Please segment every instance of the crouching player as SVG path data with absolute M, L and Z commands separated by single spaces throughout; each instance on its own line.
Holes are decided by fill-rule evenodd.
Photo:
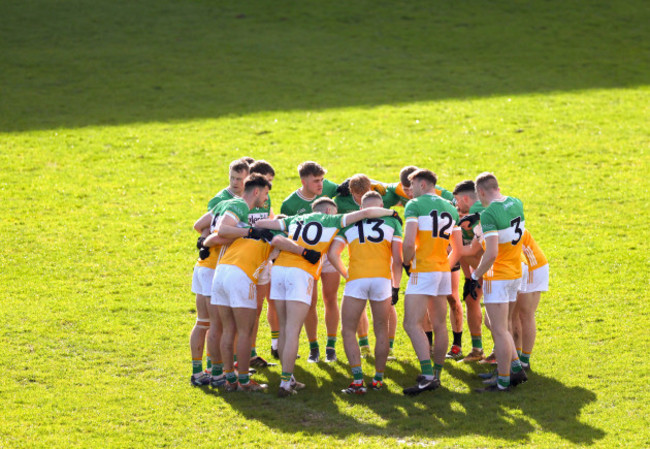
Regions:
M 294 254 L 283 251 L 276 260 L 272 269 L 270 298 L 275 301 L 280 323 L 279 350 L 282 367 L 282 375 L 278 396 L 284 397 L 296 394 L 297 390 L 305 387 L 293 378 L 293 373 L 298 347 L 300 332 L 312 302 L 312 291 L 321 271 L 323 260 L 319 256 L 318 264 L 312 265 Z M 320 198 L 313 202 L 312 207 L 313 212 L 277 220 L 261 220 L 256 223 L 256 227 L 279 230 L 287 230 L 289 238 L 305 249 L 322 253 L 326 253 L 339 230 L 365 218 L 379 218 L 385 216 L 393 216 L 393 210 L 381 208 L 370 208 L 344 215 L 336 215 L 337 210 L 335 202 L 328 198 Z
M 216 305 L 223 330 L 220 347 L 224 370 L 226 391 L 258 391 L 266 389 L 266 385 L 257 383 L 249 378 L 249 357 L 251 349 L 251 333 L 257 317 L 257 278 L 264 268 L 271 250 L 269 243 L 283 250 L 302 254 L 305 250 L 289 240 L 279 235 L 275 235 L 269 231 L 248 227 L 248 217 L 251 209 L 262 206 L 267 199 L 271 184 L 263 175 L 253 174 L 246 179 L 243 198 L 230 200 L 219 204 L 216 211 L 221 217 L 215 233 L 205 240 L 204 245 L 210 247 L 217 238 L 224 239 L 235 239 L 224 251 L 217 266 L 212 286 L 211 302 Z M 234 347 L 235 334 L 237 338 L 238 378 L 234 370 Z
M 342 333 L 345 351 L 352 371 L 353 381 L 342 393 L 353 394 L 363 394 L 367 392 L 363 382 L 360 347 L 355 340 L 355 332 L 366 305 L 366 300 L 370 300 L 376 342 L 375 351 L 375 375 L 372 382 L 372 389 L 379 390 L 383 385 L 383 377 L 389 351 L 388 324 L 393 289 L 399 289 L 402 273 L 401 240 L 402 230 L 400 218 L 385 217 L 380 219 L 365 219 L 343 229 L 335 238 L 328 252 L 328 259 L 347 281 L 342 304 Z M 383 206 L 381 194 L 370 190 L 361 197 L 361 209 Z M 343 265 L 340 256 L 346 244 L 349 245 L 350 266 L 348 271 Z

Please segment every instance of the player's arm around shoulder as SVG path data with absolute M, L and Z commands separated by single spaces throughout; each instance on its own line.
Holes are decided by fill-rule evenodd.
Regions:
M 263 219 L 259 220 L 255 223 L 255 227 L 274 230 L 285 231 L 286 229 L 285 225 L 284 220 L 278 218 L 272 219 Z
M 379 218 L 387 216 L 395 216 L 396 212 L 392 210 L 381 207 L 370 207 L 357 211 L 353 212 L 343 215 L 342 222 L 343 220 L 342 226 L 344 227 L 362 220 L 368 218 Z
M 240 237 L 244 237 L 248 235 L 248 228 L 241 228 L 237 226 L 238 223 L 234 216 L 226 212 L 221 218 L 217 226 L 216 232 L 223 238 L 230 239 L 235 239 Z

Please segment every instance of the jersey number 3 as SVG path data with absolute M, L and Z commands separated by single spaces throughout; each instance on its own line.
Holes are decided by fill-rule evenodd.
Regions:
M 521 224 L 521 217 L 516 217 L 515 219 L 511 220 L 510 225 L 514 226 L 514 230 L 517 235 L 515 239 L 511 241 L 512 245 L 517 245 L 520 240 L 521 240 L 523 233 L 523 232 L 520 226 Z

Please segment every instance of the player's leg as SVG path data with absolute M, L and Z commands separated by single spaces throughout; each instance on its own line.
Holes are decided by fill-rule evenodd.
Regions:
M 221 322 L 222 330 L 222 334 L 220 344 L 220 349 L 224 367 L 224 373 L 226 377 L 226 387 L 227 391 L 235 391 L 238 387 L 238 383 L 234 368 L 234 343 L 236 331 L 236 326 L 232 310 L 229 306 L 218 305 L 218 315 Z
M 363 374 L 361 364 L 361 355 L 359 346 L 356 339 L 356 332 L 360 318 L 364 313 L 367 300 L 345 295 L 341 306 L 342 322 L 342 334 L 345 352 L 352 372 L 353 380 L 348 389 L 343 390 L 342 392 L 360 394 L 365 393 L 365 389 L 363 386 Z
M 522 343 L 522 328 L 520 316 L 520 311 L 521 307 L 520 305 L 523 300 L 521 299 L 526 293 L 520 291 L 517 295 L 517 300 L 513 308 L 512 316 L 510 318 L 510 324 L 509 324 L 517 352 L 519 354 L 521 353 Z
M 434 379 L 433 370 L 430 355 L 430 348 L 428 340 L 423 327 L 423 319 L 427 314 L 428 303 L 431 298 L 429 295 L 419 294 L 408 294 L 408 287 L 404 300 L 404 315 L 403 326 L 410 339 L 419 361 L 422 373 L 418 378 L 418 384 L 414 387 L 404 389 L 404 395 L 417 394 L 422 391 L 431 390 L 439 387 L 439 382 Z
M 358 344 L 360 348 L 362 358 L 365 358 L 371 354 L 368 337 L 369 333 L 369 322 L 367 314 L 367 308 L 365 308 L 365 302 L 364 304 L 364 310 L 360 317 L 357 329 Z
M 282 306 L 278 307 L 278 312 L 281 324 L 279 347 L 282 367 L 281 383 L 280 385 L 279 396 L 287 396 L 292 394 L 294 380 L 293 375 L 298 350 L 299 338 L 301 329 L 310 309 L 310 305 L 300 301 L 289 300 L 287 301 L 278 301 L 278 303 L 283 302 Z M 281 308 L 286 310 L 280 310 Z
M 535 313 L 540 301 L 541 296 L 541 292 L 537 291 L 523 294 L 520 301 L 518 300 L 519 317 L 521 322 L 522 351 L 520 359 L 525 369 L 528 369 L 530 365 L 530 360 L 536 337 L 536 324 Z
M 267 389 L 265 384 L 258 384 L 250 379 L 249 372 L 249 357 L 251 349 L 251 335 L 257 319 L 257 312 L 256 308 L 248 308 L 239 307 L 231 309 L 234 319 L 238 336 L 237 346 L 238 364 L 238 380 L 243 391 L 254 391 Z M 254 288 L 253 284 L 250 285 Z
M 207 309 L 207 303 L 210 298 L 200 294 L 196 294 L 196 301 L 197 319 L 190 335 L 190 345 L 192 360 L 192 371 L 191 383 L 194 385 L 207 385 L 211 380 L 209 375 L 206 375 L 203 370 L 202 362 L 206 336 L 210 326 L 210 321 Z M 208 354 L 210 352 L 208 347 Z
M 466 362 L 482 361 L 485 357 L 483 347 L 482 332 L 483 312 L 481 306 L 481 300 L 483 293 L 482 289 L 477 290 L 477 299 L 472 298 L 465 288 L 463 290 L 463 299 L 466 306 L 467 322 L 471 337 L 472 343 L 472 351 L 462 360 Z M 473 267 L 476 267 L 478 262 L 475 257 L 463 257 L 461 260 L 461 266 L 465 274 L 465 284 L 469 283 L 469 276 Z
M 389 352 L 389 318 L 393 308 L 391 305 L 391 296 L 379 301 L 371 300 L 370 305 L 373 317 L 373 328 L 375 335 L 375 375 L 372 384 L 372 388 L 377 390 L 382 387 L 384 380 L 384 374 Z
M 429 318 L 432 324 L 434 337 L 433 344 L 433 369 L 434 375 L 439 381 L 444 362 L 449 341 L 447 322 L 447 295 L 437 295 L 428 301 L 428 310 Z
M 317 311 L 318 295 L 317 281 L 316 280 L 313 290 L 311 304 L 304 325 L 306 334 L 309 342 L 310 354 L 308 360 L 311 363 L 317 363 L 320 359 L 320 355 L 317 332 L 318 326 L 318 315 Z
M 389 308 L 388 331 L 389 347 L 389 351 L 388 360 L 397 360 L 393 353 L 397 327 L 397 316 L 396 307 L 390 304 Z
M 258 355 L 256 349 L 257 345 L 256 343 L 259 327 L 260 318 L 263 310 L 264 300 L 268 300 L 270 289 L 270 277 L 265 284 L 256 286 L 257 292 L 257 300 L 256 317 L 250 339 L 251 339 L 250 366 L 257 367 L 264 367 L 268 366 L 268 362 Z
M 337 271 L 331 272 L 330 271 L 321 273 L 322 285 L 322 291 L 325 314 L 325 321 L 327 332 L 326 357 L 327 362 L 336 360 L 335 349 L 335 345 L 338 333 L 339 321 L 338 291 L 340 283 L 340 275 Z
M 267 319 L 271 333 L 271 354 L 274 358 L 279 359 L 278 347 L 279 331 L 280 330 L 278 317 L 277 314 L 275 302 L 269 298 L 267 302 Z
M 460 265 L 456 270 L 451 272 L 451 285 L 452 293 L 446 296 L 449 306 L 450 323 L 451 323 L 453 338 L 452 346 L 446 357 L 455 360 L 463 359 L 462 348 L 463 311 L 459 293 Z
M 209 303 L 208 308 L 208 312 L 210 320 L 210 329 L 207 336 L 207 346 L 212 359 L 212 367 L 211 371 L 212 377 L 211 385 L 216 387 L 224 385 L 225 381 L 224 370 L 224 365 L 220 347 L 223 330 L 220 318 L 218 314 L 218 306 Z

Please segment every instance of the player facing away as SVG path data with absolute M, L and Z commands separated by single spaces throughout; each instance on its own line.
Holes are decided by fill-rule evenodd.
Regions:
M 283 251 L 276 260 L 272 269 L 270 298 L 275 301 L 280 323 L 279 350 L 282 366 L 281 382 L 278 395 L 283 397 L 295 394 L 303 385 L 295 382 L 293 375 L 299 340 L 300 331 L 311 307 L 314 286 L 321 272 L 324 257 L 320 259 L 318 264 L 312 265 L 296 255 Z M 255 225 L 264 228 L 288 231 L 288 237 L 299 245 L 308 250 L 326 253 L 339 230 L 365 218 L 379 218 L 385 216 L 393 216 L 393 210 L 381 208 L 370 208 L 344 215 L 338 214 L 334 201 L 328 198 L 321 198 L 313 202 L 313 212 L 277 220 L 261 220 Z
M 405 395 L 415 395 L 428 390 L 434 390 L 440 386 L 440 376 L 446 355 L 448 340 L 446 321 L 447 311 L 447 295 L 451 295 L 451 269 L 457 262 L 462 245 L 461 232 L 458 226 L 458 214 L 455 207 L 435 193 L 437 177 L 432 171 L 420 169 L 409 175 L 414 199 L 408 202 L 405 209 L 405 228 L 403 246 L 403 259 L 405 264 L 410 266 L 410 275 L 405 294 L 404 307 L 404 328 L 411 340 L 421 366 L 422 374 L 418 376 L 416 385 L 402 390 Z M 434 340 L 433 344 L 434 362 L 432 367 L 429 344 L 421 322 L 428 312 L 433 328 Z M 452 252 L 448 256 L 447 249 L 451 242 Z
M 480 216 L 480 224 L 475 228 L 475 232 L 483 242 L 484 252 L 476 269 L 471 275 L 470 293 L 473 297 L 480 286 L 478 281 L 482 276 L 485 309 L 490 323 L 497 363 L 498 376 L 496 384 L 476 390 L 478 392 L 488 392 L 509 391 L 510 387 L 526 381 L 527 377 L 518 358 L 513 337 L 508 328 L 509 318 L 515 304 L 518 289 L 521 283 L 522 271 L 521 265 L 522 239 L 525 229 L 525 221 L 523 205 L 519 199 L 502 195 L 496 178 L 493 174 L 486 172 L 479 175 L 475 181 L 476 193 L 485 209 Z
M 523 273 L 521 287 L 517 297 L 516 305 L 512 318 L 513 337 L 521 363 L 525 370 L 530 370 L 530 359 L 536 336 L 536 326 L 535 313 L 540 301 L 541 293 L 549 290 L 549 267 L 548 262 L 540 247 L 533 238 L 529 231 L 525 229 L 522 239 L 523 265 L 522 264 Z
M 355 334 L 360 318 L 364 313 L 366 301 L 370 300 L 376 342 L 375 349 L 375 374 L 370 386 L 375 390 L 380 390 L 384 382 L 384 372 L 389 352 L 388 323 L 391 309 L 392 291 L 400 285 L 402 273 L 401 242 L 402 227 L 400 219 L 392 217 L 384 217 L 359 221 L 342 229 L 335 238 L 328 252 L 328 258 L 332 264 L 347 281 L 342 304 L 342 333 L 345 351 L 352 371 L 353 381 L 343 392 L 349 394 L 363 394 L 367 392 L 363 382 L 360 347 L 355 340 Z M 383 203 L 380 193 L 372 191 L 365 193 L 360 202 L 362 210 L 369 207 L 381 207 Z M 345 268 L 340 257 L 345 245 L 349 245 L 349 269 Z
M 316 162 L 306 161 L 297 166 L 302 186 L 286 198 L 281 207 L 281 214 L 288 216 L 300 215 L 312 212 L 312 203 L 322 197 L 334 198 L 337 192 L 337 184 L 325 179 L 326 170 Z M 325 257 L 322 269 L 322 290 L 325 313 L 325 322 L 328 336 L 336 336 L 338 332 L 339 317 L 338 298 L 338 289 L 340 282 L 340 276 Z M 305 321 L 305 329 L 309 341 L 310 349 L 309 362 L 314 363 L 320 361 L 320 352 L 317 335 L 318 321 L 317 305 L 318 293 L 316 284 L 312 290 L 313 299 L 308 315 Z
M 191 378 L 191 384 L 197 386 L 211 383 L 212 359 L 220 360 L 219 346 L 221 331 L 221 326 L 217 316 L 216 306 L 210 306 L 210 300 L 212 281 L 218 258 L 220 248 L 216 247 L 209 249 L 203 245 L 205 238 L 213 232 L 216 221 L 212 209 L 222 201 L 240 197 L 243 192 L 243 182 L 249 171 L 248 163 L 242 159 L 238 159 L 231 162 L 229 169 L 229 186 L 223 189 L 214 197 L 209 202 L 208 212 L 195 222 L 194 228 L 200 235 L 197 241 L 197 247 L 199 251 L 199 258 L 194 268 L 192 284 L 192 292 L 196 294 L 197 321 L 190 335 L 190 345 L 193 363 L 193 374 Z M 204 344 L 207 340 L 207 373 L 203 374 L 202 361 Z

